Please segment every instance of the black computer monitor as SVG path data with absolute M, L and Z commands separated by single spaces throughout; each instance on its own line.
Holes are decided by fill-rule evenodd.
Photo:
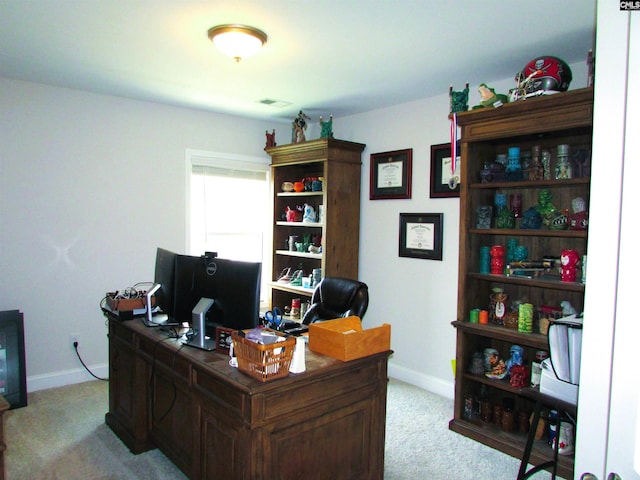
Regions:
M 248 262 L 202 256 L 177 255 L 175 264 L 174 311 L 175 319 L 182 322 L 192 320 L 192 310 L 201 298 L 211 298 L 215 302 L 206 315 L 206 333 L 210 336 L 214 335 L 216 326 L 238 329 L 255 328 L 259 323 L 261 262 Z
M 162 285 L 156 293 L 156 303 L 164 313 L 168 315 L 169 319 L 175 316 L 174 310 L 175 284 L 175 266 L 177 254 L 168 250 L 159 247 L 157 249 L 155 266 L 154 283 Z

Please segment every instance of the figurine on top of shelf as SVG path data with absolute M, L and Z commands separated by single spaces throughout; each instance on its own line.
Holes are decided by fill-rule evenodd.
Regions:
M 450 85 L 449 89 L 450 103 L 450 113 L 455 113 L 467 111 L 468 109 L 469 83 L 466 83 L 464 90 L 460 91 L 453 91 L 453 87 Z
M 307 125 L 306 121 L 311 119 L 300 110 L 297 116 L 292 123 L 292 143 L 296 144 L 301 143 L 306 141 L 304 130 L 305 132 Z
M 321 129 L 320 138 L 333 138 L 332 124 L 333 118 L 331 114 L 328 121 L 323 121 L 323 117 L 321 115 L 319 118 Z
M 266 140 L 265 150 L 276 146 L 275 135 L 275 130 L 274 128 L 270 134 L 267 130 L 266 132 L 265 130 Z
M 473 109 L 481 108 L 489 106 L 498 107 L 502 106 L 504 103 L 508 103 L 508 99 L 506 95 L 502 94 L 497 94 L 493 88 L 487 86 L 485 83 L 481 83 L 478 88 L 481 98 L 480 105 L 474 106 Z
M 586 211 L 586 203 L 583 197 L 575 197 L 571 202 L 573 213 L 569 215 L 568 220 L 568 225 L 570 230 L 586 230 L 588 225 L 588 215 Z

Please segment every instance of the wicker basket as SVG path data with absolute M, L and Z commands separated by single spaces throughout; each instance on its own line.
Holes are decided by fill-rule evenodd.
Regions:
M 235 330 L 232 334 L 233 347 L 238 361 L 238 369 L 242 372 L 262 382 L 270 381 L 271 380 L 288 376 L 296 342 L 295 337 L 288 337 L 285 341 L 272 344 L 265 345 L 250 341 L 239 335 Z

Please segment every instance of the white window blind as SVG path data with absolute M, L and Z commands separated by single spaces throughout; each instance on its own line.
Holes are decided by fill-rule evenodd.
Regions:
M 256 164 L 239 161 L 234 162 L 223 158 L 192 156 L 190 161 L 191 171 L 189 186 L 190 204 L 189 226 L 190 254 L 201 255 L 206 251 L 217 252 L 219 257 L 237 260 L 263 262 L 263 285 L 262 292 L 266 295 L 265 282 L 269 275 L 270 268 L 270 233 L 269 168 L 267 164 Z

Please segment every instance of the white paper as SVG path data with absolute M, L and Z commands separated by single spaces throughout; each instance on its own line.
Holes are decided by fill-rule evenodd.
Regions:
M 573 328 L 569 327 L 568 332 L 569 362 L 570 366 L 570 381 L 574 384 L 579 384 L 581 357 L 582 328 Z
M 401 161 L 381 163 L 378 166 L 377 188 L 393 188 L 402 187 L 403 169 L 403 162 Z
M 549 328 L 548 335 L 549 339 L 551 362 L 557 377 L 561 380 L 569 382 L 570 380 L 569 356 L 568 349 L 568 329 L 567 325 L 557 324 L 552 324 Z
M 407 223 L 406 228 L 406 240 L 405 245 L 407 249 L 434 250 L 434 234 L 435 228 L 433 223 Z

